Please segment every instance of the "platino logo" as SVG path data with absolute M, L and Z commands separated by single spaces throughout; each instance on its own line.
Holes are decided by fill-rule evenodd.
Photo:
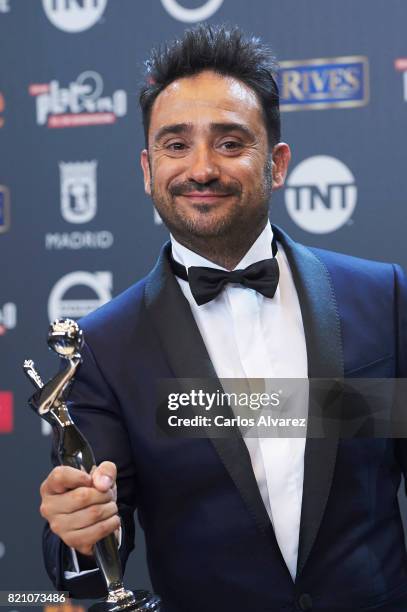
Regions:
M 5 100 L 3 95 L 0 91 L 0 128 L 3 127 L 4 123 L 4 117 L 1 116 L 1 112 L 2 114 L 5 110 Z
M 296 61 L 280 61 L 279 83 L 281 96 L 280 103 L 281 109 L 286 111 L 316 109 L 357 107 L 366 105 L 369 100 L 369 67 L 368 58 L 361 56 L 352 56 L 327 59 L 316 59 Z
M 96 213 L 97 208 L 96 185 L 96 180 L 97 160 L 86 162 L 76 162 L 68 163 L 60 162 L 61 208 L 62 217 L 68 222 L 73 223 L 86 223 L 93 219 Z
M 395 61 L 395 69 L 398 71 L 403 73 L 403 91 L 404 101 L 407 102 L 407 58 L 400 58 L 396 60 Z
M 4 335 L 7 331 L 15 328 L 17 323 L 17 311 L 16 304 L 9 302 L 5 304 L 0 309 L 0 336 Z
M 6 13 L 10 12 L 10 7 L 9 0 L 0 0 L 0 13 Z
M 345 224 L 350 218 L 355 208 L 357 201 L 357 189 L 354 176 L 346 165 L 337 159 L 329 156 L 314 156 L 303 161 L 292 171 L 287 181 L 287 186 L 285 190 L 285 201 L 288 212 L 295 223 L 305 231 L 319 234 L 333 232 Z
M 161 0 L 163 6 L 172 17 L 182 22 L 191 23 L 205 20 L 210 18 L 220 7 L 223 3 L 224 0 L 208 0 L 201 6 L 197 8 L 186 8 L 180 5 L 179 0 Z
M 10 224 L 10 194 L 8 188 L 4 186 L 0 185 L 0 234 L 9 230 Z
M 42 0 L 44 10 L 48 18 L 55 27 L 67 32 L 80 32 L 88 29 L 94 25 L 101 17 L 107 5 L 107 0 Z
M 64 276 L 57 282 L 51 291 L 48 302 L 48 312 L 49 320 L 52 321 L 57 318 L 62 318 L 66 317 L 76 319 L 86 315 L 107 302 L 112 298 L 111 292 L 112 288 L 112 273 L 107 271 L 91 273 L 84 271 L 75 271 Z M 65 299 L 65 295 L 76 286 L 84 286 L 96 295 L 96 299 L 72 298 Z
M 0 434 L 13 432 L 13 394 L 9 391 L 0 391 Z
M 117 118 L 127 115 L 127 93 L 123 90 L 116 90 L 111 97 L 106 96 L 102 97 L 104 86 L 102 77 L 96 71 L 85 71 L 79 75 L 75 81 L 70 83 L 68 88 L 60 88 L 58 81 L 54 80 L 47 84 L 30 84 L 28 93 L 36 98 L 36 123 L 41 126 L 46 124 L 48 128 L 62 128 L 97 125 L 115 124 Z

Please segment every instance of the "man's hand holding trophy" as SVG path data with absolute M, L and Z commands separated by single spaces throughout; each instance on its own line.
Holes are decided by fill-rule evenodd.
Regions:
M 23 369 L 37 390 L 29 401 L 30 406 L 41 417 L 51 424 L 58 441 L 58 457 L 61 465 L 54 468 L 41 486 L 41 514 L 48 521 L 53 532 L 61 538 L 66 545 L 87 556 L 93 555 L 106 583 L 107 593 L 106 600 L 91 606 L 92 612 L 118 612 L 122 610 L 140 612 L 160 612 L 160 599 L 146 591 L 131 591 L 124 588 L 116 534 L 120 528 L 120 520 L 116 503 L 116 466 L 107 460 L 97 467 L 91 447 L 72 420 L 66 403 L 75 374 L 81 362 L 81 349 L 83 345 L 83 333 L 75 321 L 68 319 L 59 319 L 50 325 L 48 336 L 48 346 L 66 362 L 66 367 L 44 385 L 32 361 L 26 360 Z

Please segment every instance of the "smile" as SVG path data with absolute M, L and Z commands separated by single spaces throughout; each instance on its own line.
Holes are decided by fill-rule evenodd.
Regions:
M 231 196 L 231 194 L 218 194 L 211 192 L 191 192 L 193 193 L 183 194 L 180 196 L 186 198 L 191 201 L 196 202 L 204 202 L 208 203 L 211 202 L 215 202 L 222 198 L 226 198 Z

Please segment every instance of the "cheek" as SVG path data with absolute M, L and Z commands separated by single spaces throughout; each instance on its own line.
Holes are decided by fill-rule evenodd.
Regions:
M 264 164 L 260 163 L 256 158 L 256 160 L 250 157 L 247 157 L 239 159 L 239 164 L 235 166 L 234 171 L 231 175 L 240 182 L 245 192 L 246 191 L 252 191 L 257 189 L 264 180 Z
M 176 160 L 169 158 L 157 159 L 154 163 L 153 168 L 153 179 L 156 188 L 164 189 L 168 189 L 172 182 L 181 180 L 186 169 L 185 167 L 185 163 L 180 163 L 180 160 Z

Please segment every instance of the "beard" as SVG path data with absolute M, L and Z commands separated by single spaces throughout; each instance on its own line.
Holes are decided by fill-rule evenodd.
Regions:
M 221 238 L 224 242 L 224 247 L 230 249 L 245 242 L 246 238 L 260 233 L 267 221 L 269 211 L 272 187 L 272 162 L 269 156 L 264 167 L 262 179 L 259 186 L 250 191 L 243 193 L 240 183 L 236 181 L 231 181 L 226 184 L 216 179 L 206 183 L 201 183 L 191 180 L 171 185 L 168 191 L 164 193 L 160 192 L 155 188 L 153 175 L 151 181 L 151 194 L 154 204 L 164 223 L 174 237 L 180 242 L 189 246 L 196 240 L 205 240 L 213 243 Z M 232 206 L 221 207 L 215 207 L 211 204 L 197 203 L 193 208 L 178 206 L 177 197 L 200 191 L 210 192 L 220 196 L 228 195 L 234 197 L 236 201 Z

